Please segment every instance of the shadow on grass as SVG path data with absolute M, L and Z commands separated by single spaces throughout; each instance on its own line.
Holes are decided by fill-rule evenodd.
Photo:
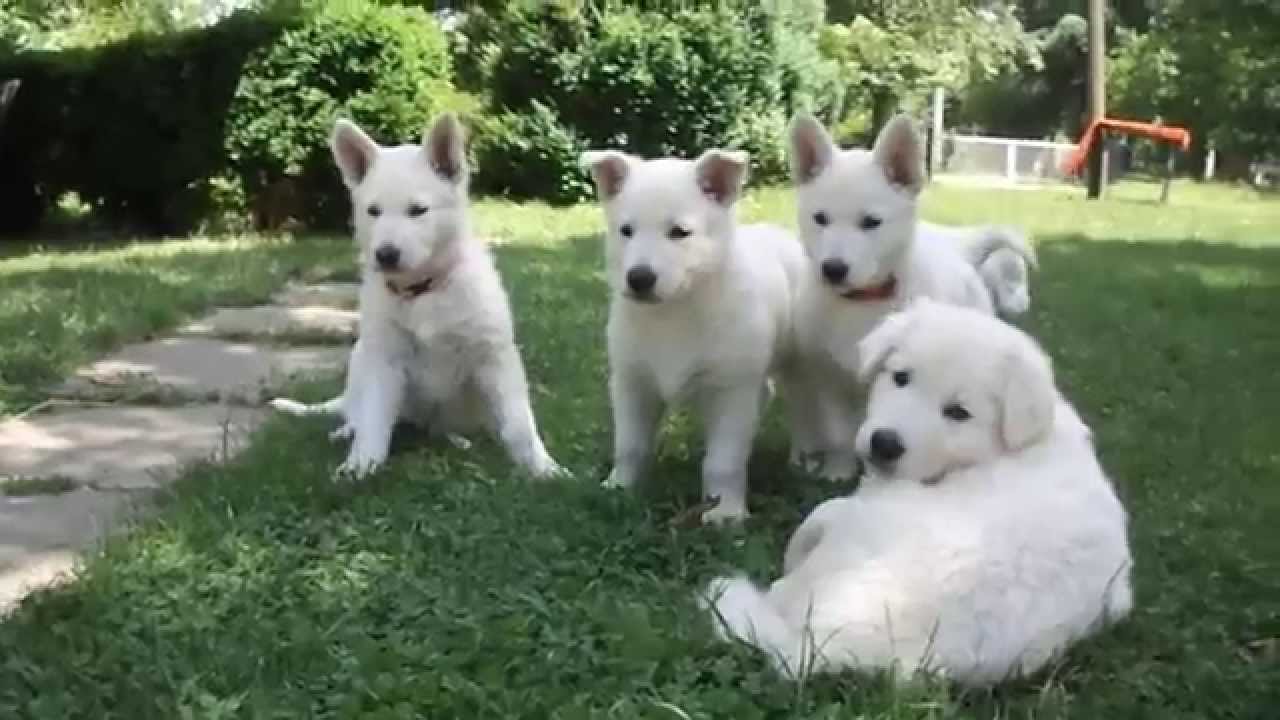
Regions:
M 177 490 L 165 511 L 90 567 L 82 583 L 34 598 L 0 629 L 0 715 L 63 717 L 173 717 L 180 711 L 334 715 L 415 710 L 432 717 L 649 716 L 669 705 L 693 717 L 835 717 L 853 708 L 868 716 L 904 718 L 928 713 L 980 717 L 1264 717 L 1273 708 L 1280 667 L 1241 652 L 1251 640 L 1276 636 L 1280 573 L 1276 573 L 1277 456 L 1280 343 L 1271 312 L 1280 296 L 1280 250 L 1177 243 L 1083 243 L 1059 237 L 1042 243 L 1043 271 L 1035 276 L 1035 308 L 1025 323 L 1055 356 L 1061 384 L 1093 426 L 1101 454 L 1131 508 L 1138 606 L 1130 621 L 1073 651 L 1052 673 L 981 694 L 844 677 L 795 686 L 776 680 L 753 652 L 714 643 L 692 595 L 714 573 L 742 567 L 761 579 L 776 576 L 786 537 L 804 511 L 832 489 L 785 473 L 785 440 L 774 411 L 751 466 L 755 516 L 742 533 L 672 524 L 696 500 L 701 441 L 687 421 L 672 421 L 652 485 L 639 499 L 595 487 L 607 469 L 611 443 L 603 333 L 606 310 L 598 238 L 576 236 L 557 249 L 508 246 L 500 252 L 543 433 L 553 454 L 577 474 L 576 480 L 538 484 L 513 479 L 505 454 L 489 440 L 466 452 L 409 441 L 400 445 L 385 474 L 371 485 L 334 489 L 326 479 L 344 450 L 326 443 L 324 422 L 274 420 L 248 453 L 229 467 L 197 469 Z

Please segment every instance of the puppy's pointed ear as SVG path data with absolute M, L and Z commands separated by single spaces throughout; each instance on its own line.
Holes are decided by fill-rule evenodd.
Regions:
M 465 149 L 465 130 L 454 113 L 445 113 L 440 115 L 424 135 L 422 143 L 429 165 L 438 176 L 454 184 L 459 184 L 466 178 L 468 172 Z
M 873 156 L 877 164 L 881 167 L 890 183 L 901 187 L 912 194 L 918 194 L 924 187 L 923 144 L 913 121 L 907 115 L 897 115 L 888 122 L 878 136 L 873 149 Z
M 354 123 L 345 119 L 338 119 L 330 139 L 331 150 L 336 164 L 340 171 L 345 184 L 351 189 L 362 182 L 375 161 L 379 146 Z
M 591 174 L 596 185 L 601 200 L 608 201 L 620 194 L 630 172 L 631 158 L 624 153 L 612 150 L 586 151 L 579 156 L 579 166 Z
M 1005 386 L 1003 391 L 1001 431 L 1006 450 L 1017 451 L 1030 446 L 1044 439 L 1053 428 L 1057 395 L 1054 383 L 1051 361 L 1046 354 L 1031 342 L 1022 343 L 1007 359 L 1005 367 Z
M 836 150 L 835 144 L 826 130 L 819 121 L 809 114 L 801 112 L 794 116 L 790 125 L 790 159 L 794 184 L 800 185 L 806 183 L 821 174 L 831 162 Z
M 734 204 L 740 196 L 747 177 L 749 156 L 747 152 L 714 149 L 704 152 L 695 162 L 695 175 L 698 186 L 706 196 L 722 206 L 728 207 Z
M 856 378 L 865 384 L 873 379 L 882 369 L 888 358 L 900 344 L 910 326 L 912 318 L 911 310 L 914 305 L 906 310 L 896 312 L 887 316 L 860 341 L 857 348 Z

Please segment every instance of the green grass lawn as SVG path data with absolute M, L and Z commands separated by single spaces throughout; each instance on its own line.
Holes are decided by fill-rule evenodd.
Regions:
M 698 496 L 699 442 L 687 420 L 672 420 L 651 482 L 638 498 L 599 489 L 610 455 L 598 210 L 482 203 L 479 227 L 497 239 L 541 424 L 551 451 L 576 474 L 576 480 L 533 485 L 514 479 L 503 453 L 490 441 L 464 452 L 401 435 L 386 472 L 357 487 L 334 487 L 326 479 L 345 451 L 325 441 L 326 422 L 275 419 L 246 454 L 229 466 L 194 468 L 154 517 L 89 564 L 79 583 L 33 597 L 0 628 L 0 718 L 499 718 L 913 718 L 917 717 L 1272 718 L 1280 716 L 1280 537 L 1274 526 L 1280 514 L 1280 331 L 1280 203 L 1237 191 L 1179 185 L 1168 208 L 1155 205 L 1157 186 L 1119 187 L 1105 203 L 1085 203 L 1081 191 L 929 190 L 925 214 L 934 220 L 1020 222 L 1034 231 L 1043 267 L 1033 280 L 1034 308 L 1026 323 L 1056 358 L 1060 383 L 1094 428 L 1099 450 L 1132 514 L 1137 609 L 1124 625 L 1079 647 L 1050 672 L 985 693 L 964 693 L 944 685 L 895 686 L 886 679 L 846 676 L 793 684 L 774 677 L 753 652 L 716 643 L 691 594 L 716 572 L 744 567 L 763 580 L 776 576 L 787 534 L 832 488 L 787 472 L 785 437 L 774 412 L 752 463 L 753 519 L 740 531 L 691 527 L 687 511 Z M 36 289 L 72 271 L 48 257 L 0 261 L 0 291 L 19 286 L 12 263 L 28 263 L 26 285 Z M 150 305 L 106 297 L 129 286 L 105 279 L 101 289 L 68 297 L 98 298 L 113 327 L 148 327 L 148 321 L 118 319 Z M 789 192 L 765 190 L 745 201 L 744 215 L 792 223 Z M 0 324 L 6 334 L 79 333 L 10 313 Z M 187 298 L 183 285 L 222 277 L 212 261 L 154 294 Z M 223 266 L 260 274 L 257 258 L 294 252 L 255 245 Z M 315 262 L 332 269 L 351 257 L 342 244 L 316 246 Z M 96 281 L 94 255 L 77 255 L 85 285 Z M 255 294 L 276 278 L 263 275 L 236 291 Z M 319 382 L 300 390 L 318 399 L 334 386 Z

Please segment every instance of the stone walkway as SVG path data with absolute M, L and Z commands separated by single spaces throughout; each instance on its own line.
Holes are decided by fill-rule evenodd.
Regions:
M 345 284 L 286 287 L 268 305 L 249 308 L 219 308 L 169 337 L 128 346 L 83 368 L 52 390 L 50 400 L 30 415 L 0 421 L 0 616 L 8 612 L 31 590 L 68 577 L 80 552 L 93 546 L 140 505 L 148 493 L 174 479 L 183 467 L 195 461 L 226 459 L 245 446 L 248 435 L 267 417 L 262 405 L 286 383 L 302 375 L 340 373 L 356 328 L 356 285 Z

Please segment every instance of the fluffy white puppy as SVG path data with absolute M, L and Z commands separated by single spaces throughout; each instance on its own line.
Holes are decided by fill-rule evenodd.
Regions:
M 338 472 L 360 476 L 375 470 L 387 458 L 393 427 L 399 418 L 420 422 L 435 433 L 451 435 L 485 426 L 495 432 L 519 467 L 537 477 L 561 472 L 540 439 L 530 404 L 525 370 L 516 346 L 507 296 L 487 248 L 472 236 L 468 222 L 468 170 L 465 158 L 463 129 L 452 114 L 439 116 L 420 144 L 381 148 L 353 123 L 339 119 L 330 140 L 335 161 L 350 192 L 362 277 L 359 306 L 360 336 L 351 353 L 344 393 L 325 403 L 307 406 L 281 397 L 272 402 L 277 409 L 295 414 L 337 413 L 346 420 L 333 437 L 353 437 L 350 453 Z
M 734 210 L 747 174 L 747 154 L 711 149 L 694 161 L 674 159 L 641 160 L 615 151 L 589 151 L 580 159 L 594 177 L 607 221 L 606 260 L 611 296 L 607 335 L 615 435 L 614 468 L 606 484 L 629 488 L 647 471 L 654 449 L 655 435 L 666 407 L 687 401 L 703 416 L 707 448 L 702 469 L 704 495 L 719 502 L 702 516 L 705 521 L 737 520 L 746 516 L 747 463 L 757 429 L 769 373 L 774 370 L 788 395 L 793 377 L 787 372 L 792 346 L 792 307 L 804 260 L 799 243 L 786 232 L 773 226 L 737 226 Z
M 1016 233 L 978 233 L 962 248 L 945 242 L 937 228 L 918 221 L 918 199 L 925 183 L 922 142 L 910 118 L 898 115 L 883 128 L 872 150 L 841 150 L 818 121 L 803 113 L 792 120 L 791 157 L 801 235 L 811 267 L 803 284 L 796 314 L 798 346 L 814 388 L 805 396 L 818 398 L 812 413 L 816 418 L 815 446 L 801 449 L 808 463 L 833 480 L 854 476 L 858 467 L 850 441 L 858 424 L 859 396 L 848 369 L 857 365 L 857 343 L 886 315 L 914 298 L 925 297 L 992 313 L 991 295 L 976 269 L 995 250 L 1005 248 L 1033 262 L 1031 250 Z
M 866 422 L 857 435 L 857 448 L 870 467 L 864 486 L 855 495 L 819 505 L 795 533 L 785 553 L 784 576 L 763 592 L 742 576 L 714 580 L 706 594 L 724 633 L 761 647 L 784 673 L 894 668 L 907 676 L 923 669 L 979 686 L 1037 670 L 1076 641 L 1128 613 L 1132 603 L 1126 514 L 1096 458 L 1089 429 L 1055 388 L 1050 362 L 1029 335 L 981 312 L 921 300 L 902 313 L 892 315 L 862 342 L 862 376 L 872 384 Z
M 975 266 L 990 295 L 995 311 L 1002 316 L 1011 319 L 1027 312 L 1030 307 L 1029 268 L 1035 267 L 1034 254 L 1021 233 L 1011 228 L 996 226 L 957 227 L 940 225 L 922 221 L 918 227 L 918 239 L 960 253 L 968 263 Z M 1025 253 L 1010 249 L 1018 246 L 1025 247 Z

